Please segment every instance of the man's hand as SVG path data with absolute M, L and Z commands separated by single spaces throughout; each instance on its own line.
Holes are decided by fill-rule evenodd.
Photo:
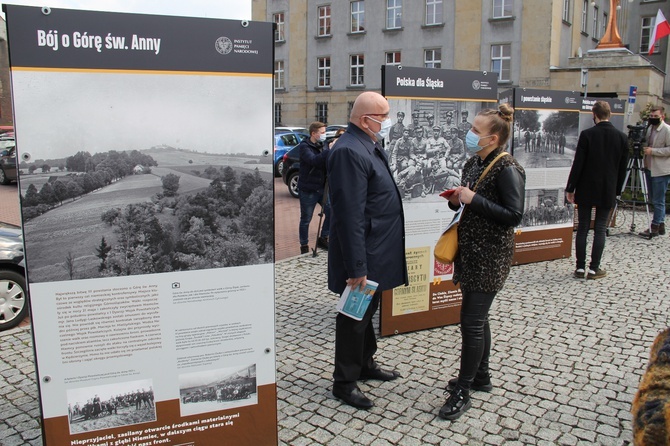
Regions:
M 361 290 L 366 286 L 367 282 L 367 276 L 362 276 L 364 277 L 354 278 L 348 278 L 346 282 L 348 286 L 351 286 L 352 290 L 355 290 L 360 287 Z
M 644 154 L 647 155 L 652 155 L 652 148 L 650 147 L 645 147 L 643 150 Z
M 566 192 L 566 198 L 569 203 L 574 204 L 574 199 L 575 195 L 574 192 Z

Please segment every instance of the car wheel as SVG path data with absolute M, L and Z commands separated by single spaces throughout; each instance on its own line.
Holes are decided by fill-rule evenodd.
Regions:
M 298 181 L 299 175 L 299 171 L 295 171 L 289 175 L 287 183 L 289 192 L 291 196 L 295 198 L 299 198 Z
M 0 330 L 6 330 L 16 326 L 26 317 L 29 307 L 27 296 L 24 277 L 19 273 L 9 270 L 0 270 Z
M 281 159 L 277 161 L 275 169 L 275 176 L 280 177 L 282 176 L 284 168 L 284 163 L 283 159 Z
M 6 185 L 10 184 L 10 180 L 7 177 L 3 169 L 1 167 L 0 169 L 0 184 Z

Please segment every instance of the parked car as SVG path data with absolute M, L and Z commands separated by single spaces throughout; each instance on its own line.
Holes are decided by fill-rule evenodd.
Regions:
M 299 126 L 278 126 L 280 127 L 275 127 L 275 134 L 280 133 L 289 132 L 302 133 L 307 134 L 308 132 L 307 128 Z
M 333 138 L 338 130 L 341 129 L 345 129 L 346 131 L 347 125 L 330 125 L 326 127 L 326 138 L 329 139 Z
M 298 182 L 299 174 L 299 147 L 294 147 L 285 154 L 283 160 L 283 172 L 282 177 L 285 184 L 287 185 L 290 195 L 295 198 L 299 198 Z
M 0 137 L 0 184 L 6 185 L 13 181 L 17 181 L 17 165 L 16 158 L 15 141 L 13 137 Z
M 276 177 L 282 176 L 284 166 L 283 157 L 290 149 L 298 145 L 301 140 L 299 135 L 293 132 L 284 132 L 282 133 L 275 134 L 274 153 L 273 161 L 274 165 L 274 173 Z
M 0 331 L 10 329 L 16 326 L 27 316 L 29 309 L 29 304 L 25 278 L 22 230 L 14 228 L 0 228 Z

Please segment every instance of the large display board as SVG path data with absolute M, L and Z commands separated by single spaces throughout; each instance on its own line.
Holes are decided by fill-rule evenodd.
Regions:
M 394 66 L 384 66 L 383 71 L 383 94 L 389 102 L 391 119 L 395 121 L 389 136 L 384 142 L 390 165 L 402 195 L 406 226 L 406 252 L 410 282 L 410 287 L 399 287 L 384 294 L 382 299 L 381 334 L 388 335 L 457 323 L 460 319 L 461 293 L 459 287 L 452 283 L 453 265 L 438 263 L 433 256 L 433 248 L 439 236 L 451 220 L 454 214 L 439 193 L 460 184 L 461 170 L 468 156 L 464 144 L 464 139 L 474 117 L 482 108 L 494 108 L 498 105 L 496 73 Z
M 98 12 L 11 6 L 6 11 L 14 104 L 27 266 L 45 445 L 264 445 L 277 443 L 274 332 L 273 205 L 272 164 L 258 164 L 262 150 L 272 138 L 273 82 L 273 29 L 269 23 Z
M 512 153 L 526 171 L 526 186 L 525 209 L 520 231 L 515 238 L 514 264 L 519 264 L 570 257 L 571 253 L 574 207 L 566 201 L 564 192 L 579 136 L 581 99 L 578 92 L 542 90 L 515 88 L 501 95 L 501 100 L 510 101 L 515 110 L 512 143 Z

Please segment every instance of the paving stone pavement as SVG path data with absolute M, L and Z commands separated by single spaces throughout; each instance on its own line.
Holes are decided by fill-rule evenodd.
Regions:
M 627 234 L 631 214 L 608 238 L 602 265 L 609 273 L 601 280 L 573 279 L 574 258 L 514 266 L 505 287 L 495 300 L 490 317 L 493 340 L 491 364 L 495 389 L 490 393 L 474 392 L 472 408 L 453 423 L 435 417 L 444 400 L 443 389 L 447 380 L 456 374 L 460 345 L 460 333 L 457 325 L 380 338 L 377 359 L 383 366 L 399 370 L 403 377 L 397 381 L 381 383 L 374 381 L 361 383 L 360 388 L 376 402 L 370 411 L 360 411 L 340 403 L 330 395 L 334 336 L 334 307 L 338 297 L 326 289 L 326 254 L 293 257 L 276 263 L 278 430 L 281 445 L 561 445 L 626 445 L 632 443 L 630 406 L 648 359 L 649 349 L 656 334 L 670 324 L 670 292 L 667 279 L 670 268 L 670 236 L 659 237 L 651 241 Z M 0 444 L 4 446 L 41 444 L 38 407 L 29 327 L 13 329 L 0 335 Z M 644 224 L 638 213 L 638 229 Z

